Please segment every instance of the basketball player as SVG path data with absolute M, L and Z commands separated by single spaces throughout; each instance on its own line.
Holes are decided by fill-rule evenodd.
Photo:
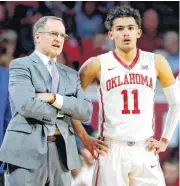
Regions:
M 83 89 L 86 89 L 89 84 L 95 80 L 97 83 L 100 111 L 100 119 L 99 128 L 100 134 L 109 145 L 109 150 L 104 156 L 100 155 L 98 160 L 94 178 L 94 186 L 165 186 L 163 173 L 159 164 L 158 153 L 165 151 L 172 136 L 179 117 L 180 103 L 177 86 L 173 75 L 171 69 L 166 60 L 163 56 L 143 51 L 137 48 L 136 44 L 142 33 L 141 26 L 141 20 L 139 11 L 125 5 L 121 6 L 117 6 L 109 10 L 105 23 L 106 28 L 109 30 L 108 34 L 109 38 L 115 42 L 115 50 L 89 59 L 80 69 L 80 76 Z M 156 79 L 158 78 L 162 86 L 169 105 L 169 110 L 167 116 L 163 133 L 159 141 L 153 138 L 153 113 Z

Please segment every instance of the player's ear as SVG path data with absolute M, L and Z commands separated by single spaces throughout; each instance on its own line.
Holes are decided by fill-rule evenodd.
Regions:
M 142 34 L 142 29 L 138 29 L 137 38 L 140 38 Z
M 108 35 L 111 40 L 114 40 L 114 38 L 111 30 L 110 32 L 109 30 Z

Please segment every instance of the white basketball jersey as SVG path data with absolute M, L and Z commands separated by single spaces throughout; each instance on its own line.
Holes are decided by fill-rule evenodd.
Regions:
M 100 135 L 109 137 L 115 139 L 126 141 L 139 141 L 147 139 L 153 135 L 154 107 L 154 101 L 156 81 L 156 73 L 154 61 L 154 54 L 148 52 L 142 51 L 138 48 L 137 53 L 135 58 L 130 66 L 126 65 L 116 54 L 113 50 L 99 56 L 101 64 L 101 71 L 100 84 L 98 85 L 99 107 L 99 129 Z

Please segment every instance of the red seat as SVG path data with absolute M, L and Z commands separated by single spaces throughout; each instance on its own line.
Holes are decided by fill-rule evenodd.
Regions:
M 72 63 L 74 61 L 80 61 L 81 59 L 80 47 L 78 41 L 74 38 L 70 38 L 69 40 L 65 41 L 64 45 L 64 49 L 63 50 L 67 58 L 68 63 Z
M 81 40 L 82 51 L 83 53 L 81 57 L 81 62 L 84 63 L 85 61 L 91 57 L 93 57 L 93 49 L 94 49 L 92 40 L 87 38 L 85 38 Z

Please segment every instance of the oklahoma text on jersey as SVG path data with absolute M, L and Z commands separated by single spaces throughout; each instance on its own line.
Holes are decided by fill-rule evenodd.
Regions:
M 107 80 L 106 82 L 106 86 L 107 90 L 108 91 L 117 87 L 122 86 L 120 85 L 133 84 L 139 84 L 144 85 L 153 89 L 153 82 L 152 78 L 146 75 L 139 74 L 135 74 L 133 73 L 131 74 L 126 74 L 123 76 L 118 76 L 112 77 L 112 78 Z

